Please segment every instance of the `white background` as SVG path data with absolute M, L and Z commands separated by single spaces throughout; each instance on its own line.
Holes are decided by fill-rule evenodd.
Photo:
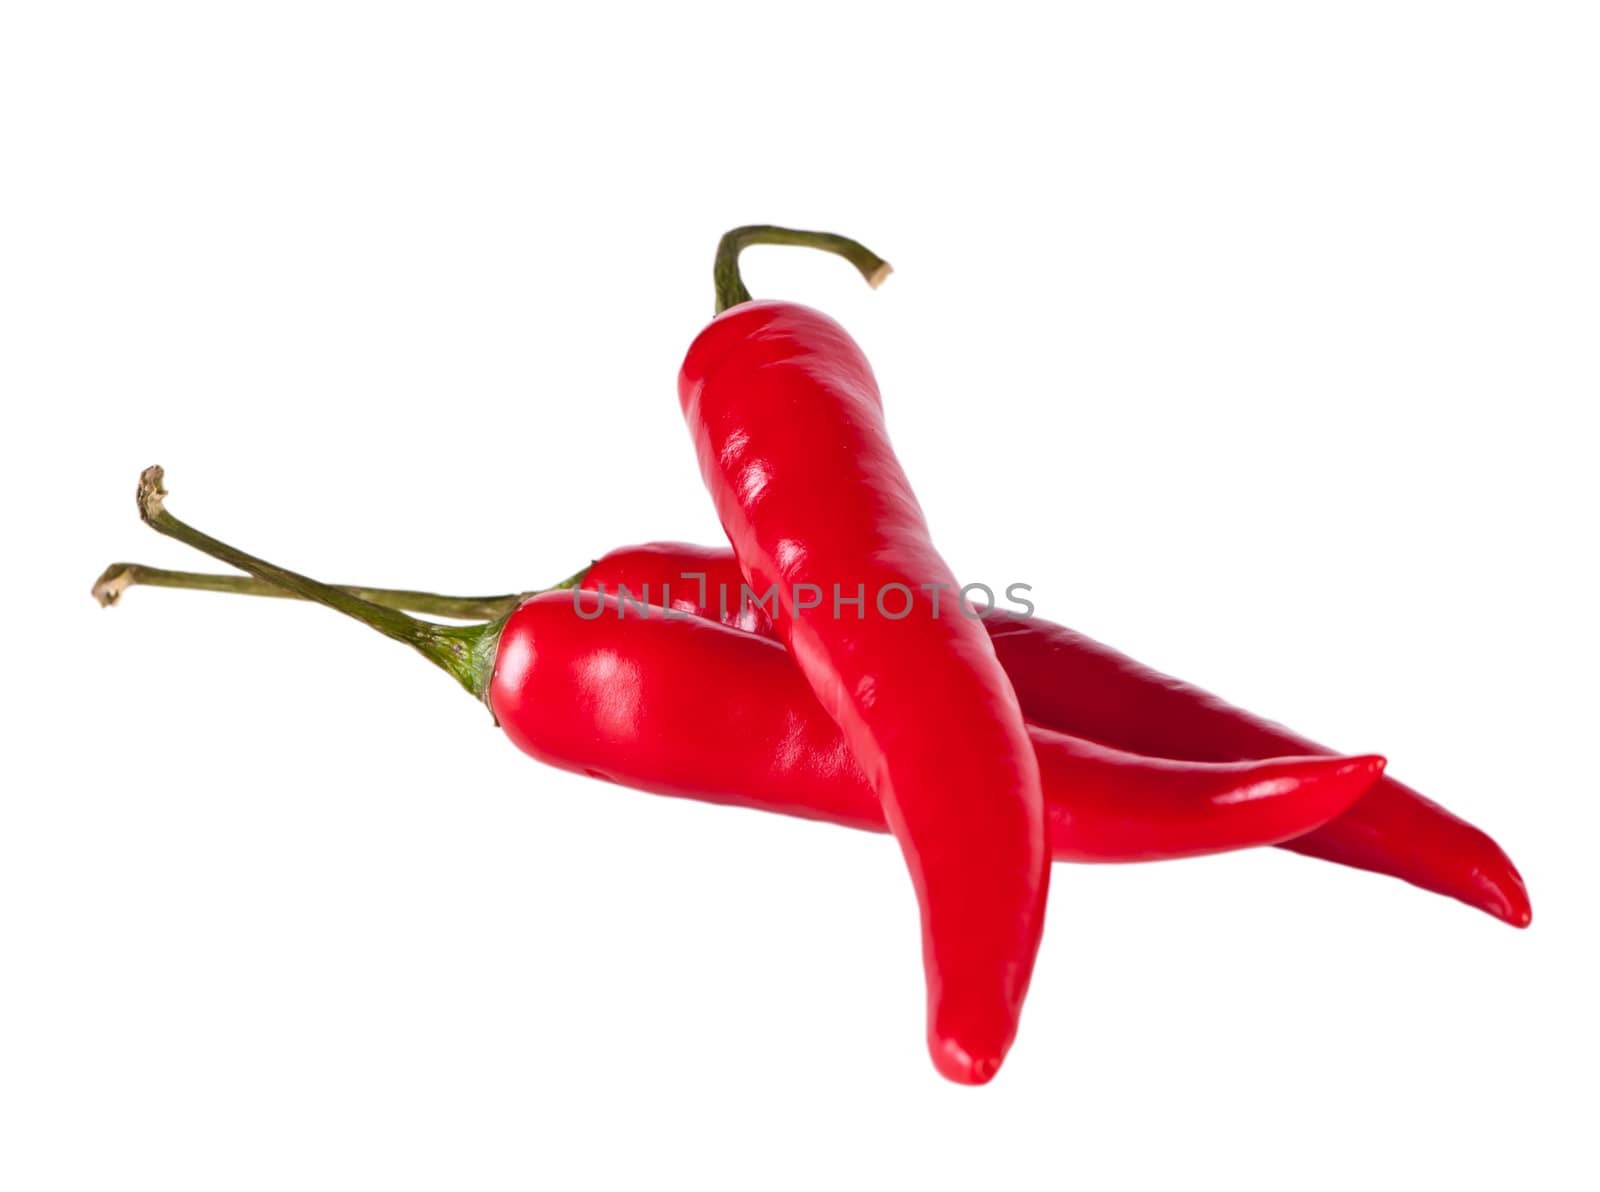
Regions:
M 4 801 L 0 829 L 0 1183 L 9 1189 L 923 1186 L 927 1187 L 1593 1187 L 1596 630 L 1597 43 L 1590 5 L 1433 4 L 863 7 L 348 5 L 9 5 L 0 32 L 0 376 L 6 413 Z M 886 839 L 629 793 L 538 768 L 497 737 L 483 711 L 408 652 L 318 609 L 149 590 L 101 612 L 87 587 L 110 559 L 205 565 L 137 524 L 131 494 L 140 467 L 166 464 L 173 512 L 244 547 L 329 579 L 494 592 L 553 581 L 608 547 L 662 537 L 717 541 L 672 388 L 682 351 L 711 309 L 710 251 L 726 226 L 771 221 L 858 235 L 898 266 L 876 294 L 835 259 L 784 249 L 749 254 L 751 289 L 823 305 L 852 328 L 877 366 L 895 441 L 947 556 L 964 576 L 1033 583 L 1042 611 L 1340 747 L 1387 752 L 1393 772 L 1497 835 L 1528 877 L 1537 918 L 1526 933 L 1396 882 L 1271 851 L 1145 868 L 1057 868 L 1047 934 L 1018 1046 L 990 1088 L 947 1086 L 925 1060 L 913 897 Z

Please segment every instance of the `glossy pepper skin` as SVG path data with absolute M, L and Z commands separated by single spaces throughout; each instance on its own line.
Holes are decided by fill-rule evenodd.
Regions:
M 1029 721 L 1137 754 L 1201 761 L 1232 761 L 1295 754 L 1329 754 L 1333 751 L 1271 721 L 1234 706 L 1201 689 L 1154 670 L 1078 632 L 1037 617 L 1023 618 L 996 609 L 983 621 Z M 1520 928 L 1531 923 L 1531 905 L 1521 876 L 1506 854 L 1488 835 L 1386 774 L 1364 797 L 1338 818 L 1281 846 L 1302 854 L 1394 877 L 1463 902 Z M 740 570 L 728 550 L 677 543 L 654 543 L 618 549 L 597 560 L 584 576 L 583 587 L 616 592 L 621 585 L 658 602 L 667 599 L 679 611 L 715 617 L 755 633 L 775 633 L 761 610 L 739 601 Z M 724 610 L 719 593 L 729 592 Z
M 644 791 L 819 820 L 857 829 L 888 831 L 881 803 L 848 747 L 779 643 L 701 618 L 669 618 L 660 611 L 586 597 L 581 618 L 569 592 L 550 592 L 521 603 L 501 631 L 485 701 L 516 747 L 548 765 Z M 1209 766 L 1139 757 L 1032 725 L 1028 730 L 1042 775 L 1051 850 L 1056 861 L 1125 862 L 1173 859 L 1277 842 L 1339 815 L 1375 781 L 1384 763 L 1379 757 L 1297 758 Z
M 919 506 L 889 443 L 877 387 L 867 360 L 843 328 L 822 313 L 788 302 L 753 301 L 734 306 L 714 319 L 692 343 L 681 369 L 678 391 L 703 476 L 745 578 L 759 594 L 777 585 L 777 633 L 872 781 L 905 857 L 921 907 L 931 1053 L 941 1074 L 962 1084 L 991 1079 L 1013 1041 L 1042 930 L 1050 862 L 1038 768 L 1015 696 L 981 623 L 952 613 L 955 578 L 933 546 Z M 869 605 L 893 584 L 916 596 L 905 618 L 891 621 Z M 865 595 L 864 616 L 835 615 L 835 584 L 843 596 Z M 934 615 L 922 585 L 945 585 L 944 616 Z M 822 595 L 821 607 L 803 607 L 813 589 Z

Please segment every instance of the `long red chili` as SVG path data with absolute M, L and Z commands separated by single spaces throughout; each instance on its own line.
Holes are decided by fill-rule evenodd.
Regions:
M 888 830 L 882 805 L 841 735 L 779 644 L 701 618 L 669 619 L 660 608 L 623 608 L 614 596 L 584 601 L 597 618 L 576 628 L 572 595 L 553 591 L 524 601 L 505 623 L 487 699 L 507 737 L 531 756 L 554 766 L 651 792 L 752 807 L 874 831 Z M 1147 861 L 1199 855 L 1280 839 L 1337 815 L 1372 785 L 1384 763 L 1376 756 L 1202 765 L 1138 757 L 1041 727 L 1027 731 L 1040 766 L 1051 854 L 1063 862 Z
M 468 688 L 485 688 L 502 730 L 524 751 L 552 766 L 648 792 L 813 819 L 857 829 L 887 832 L 882 806 L 862 770 L 778 642 L 700 618 L 673 618 L 612 596 L 585 599 L 585 616 L 577 619 L 566 591 L 516 598 L 457 599 L 416 591 L 358 589 L 373 603 L 452 616 L 496 614 L 503 623 L 493 655 L 468 652 Z M 1094 864 L 1168 860 L 1270 844 L 1307 832 L 1345 810 L 1382 773 L 1382 757 L 1293 757 L 1209 765 L 1142 757 L 1031 724 L 1027 730 L 1039 760 L 1053 859 Z M 108 605 L 133 583 L 260 595 L 294 595 L 287 589 L 241 576 L 200 574 L 116 564 L 103 575 L 94 593 Z M 485 664 L 493 667 L 492 685 L 480 674 Z
M 751 301 L 738 276 L 737 253 L 751 243 L 799 243 L 840 253 L 875 283 L 888 266 L 860 246 L 837 236 L 743 227 L 725 236 L 717 256 L 718 315 L 691 344 L 680 371 L 679 396 L 705 481 L 746 580 L 761 594 L 775 588 L 777 633 L 874 784 L 908 865 L 921 908 L 930 1051 L 940 1073 L 959 1083 L 984 1083 L 996 1072 L 1014 1038 L 1043 926 L 1050 862 L 1038 768 L 1017 700 L 982 626 L 949 607 L 958 584 L 932 542 L 914 493 L 889 444 L 875 378 L 861 351 L 841 326 L 821 313 L 793 303 Z M 949 592 L 943 617 L 931 608 L 926 589 Z M 867 606 L 884 593 L 894 593 L 892 613 Z
M 983 620 L 1028 720 L 1135 753 L 1199 761 L 1241 760 L 1302 753 L 1329 754 L 1327 747 L 1182 681 L 1160 673 L 1080 633 L 1038 617 L 1021 618 L 996 609 Z M 1314 857 L 1395 877 L 1463 902 L 1520 928 L 1531 923 L 1531 904 L 1523 880 L 1508 856 L 1488 835 L 1387 774 L 1342 817 L 1281 846 Z M 759 633 L 775 633 L 766 615 L 752 602 L 739 600 L 742 575 L 730 551 L 676 543 L 656 543 L 616 550 L 596 561 L 583 576 L 583 587 L 616 593 L 622 588 Z

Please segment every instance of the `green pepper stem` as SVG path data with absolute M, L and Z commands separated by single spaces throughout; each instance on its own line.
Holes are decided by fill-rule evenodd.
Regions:
M 858 242 L 836 234 L 797 230 L 767 225 L 753 225 L 736 228 L 726 233 L 719 243 L 714 264 L 714 280 L 717 302 L 716 313 L 720 314 L 729 308 L 751 300 L 751 295 L 741 279 L 738 257 L 744 248 L 754 245 L 783 245 L 809 247 L 836 254 L 849 261 L 875 289 L 893 272 L 889 264 Z
M 163 470 L 157 465 L 142 472 L 138 489 L 138 505 L 141 519 L 154 530 L 248 573 L 259 580 L 338 611 L 414 649 L 446 671 L 477 698 L 485 698 L 491 673 L 504 618 L 478 624 L 451 627 L 427 622 L 267 562 L 202 533 L 173 516 L 164 506 Z
M 169 570 L 136 563 L 120 562 L 108 565 L 94 585 L 91 593 L 104 608 L 115 604 L 129 587 L 146 586 L 276 598 L 303 599 L 299 594 L 249 576 Z M 548 589 L 494 596 L 455 596 L 415 590 L 381 588 L 353 585 L 335 585 L 342 591 L 382 607 L 413 613 L 462 620 L 497 619 L 508 614 L 527 598 L 542 591 L 571 589 L 579 584 L 588 568 Z

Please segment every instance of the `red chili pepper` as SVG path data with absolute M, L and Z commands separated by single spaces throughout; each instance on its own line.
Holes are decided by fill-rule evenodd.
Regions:
M 1028 720 L 1137 754 L 1198 761 L 1230 761 L 1294 754 L 1331 754 L 1328 748 L 1186 683 L 1160 673 L 1073 630 L 1036 617 L 1020 618 L 995 609 L 983 620 Z M 1531 923 L 1531 904 L 1522 878 L 1509 858 L 1488 835 L 1387 775 L 1343 816 L 1281 847 L 1322 859 L 1391 876 L 1461 901 L 1519 928 Z M 719 618 L 754 632 L 775 634 L 763 611 L 738 599 L 742 575 L 730 551 L 675 543 L 657 543 L 616 550 L 597 561 L 583 576 L 583 588 L 616 592 L 622 587 L 660 602 L 667 593 L 674 608 Z M 725 613 L 718 593 L 730 592 Z
M 623 607 L 614 595 L 585 602 L 593 622 L 575 617 L 573 595 L 563 591 L 538 595 L 521 604 L 504 624 L 487 700 L 507 736 L 528 754 L 547 764 L 655 793 L 740 805 L 875 831 L 887 831 L 883 808 L 836 726 L 825 714 L 781 645 L 703 618 L 669 618 L 658 608 Z M 1145 861 L 1199 855 L 1279 839 L 1338 814 L 1377 779 L 1384 761 L 1375 756 L 1203 765 L 1142 758 L 1038 727 L 1028 729 L 1043 779 L 1051 850 L 1058 861 Z
M 494 655 L 490 702 L 505 733 L 524 751 L 552 766 L 652 793 L 795 816 L 875 832 L 888 832 L 881 804 L 848 748 L 779 642 L 699 617 L 674 618 L 611 595 L 584 599 L 585 613 L 574 626 L 572 596 L 563 589 L 526 597 L 457 598 L 410 590 L 341 588 L 384 607 L 466 618 L 496 614 L 504 623 Z M 1040 764 L 1053 859 L 1081 863 L 1118 863 L 1178 859 L 1275 843 L 1311 830 L 1346 809 L 1382 773 L 1382 757 L 1295 757 L 1213 764 L 1143 757 L 1031 724 L 1027 728 Z M 106 569 L 93 593 L 106 606 L 135 584 L 272 596 L 297 595 L 277 585 L 242 576 L 170 571 L 119 562 Z M 481 670 L 485 653 L 470 659 Z M 467 686 L 487 685 L 478 674 Z
M 737 253 L 751 243 L 804 244 L 845 255 L 875 285 L 888 266 L 859 245 L 839 237 L 769 228 L 740 228 L 724 237 L 717 258 L 718 315 L 691 344 L 679 375 L 679 395 L 705 480 L 747 582 L 760 594 L 776 587 L 778 634 L 873 783 L 903 853 L 921 906 L 930 1052 L 940 1073 L 960 1083 L 983 1083 L 995 1074 L 1014 1038 L 1042 930 L 1050 863 L 1038 767 L 1014 693 L 980 624 L 950 609 L 958 584 L 933 544 L 913 491 L 889 444 L 876 384 L 867 361 L 843 328 L 822 313 L 788 302 L 752 302 L 738 277 Z M 908 607 L 898 620 L 858 602 L 843 616 L 841 599 L 864 602 L 890 591 Z M 929 607 L 928 589 L 948 591 L 944 617 Z

